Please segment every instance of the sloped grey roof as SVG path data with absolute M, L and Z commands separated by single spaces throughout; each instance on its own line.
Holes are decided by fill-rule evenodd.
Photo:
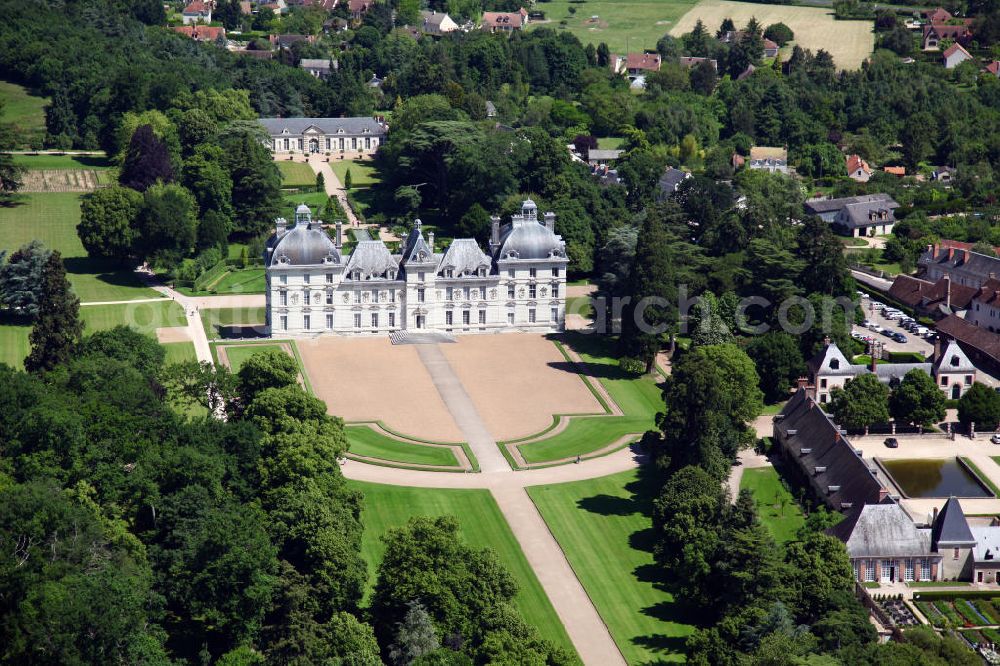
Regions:
M 851 364 L 835 343 L 831 343 L 807 361 L 807 367 L 813 375 L 817 374 L 847 376 L 853 377 L 867 371 L 866 365 Z
M 920 370 L 931 376 L 932 371 L 932 363 L 885 363 L 876 365 L 876 375 L 881 382 L 886 383 L 895 380 L 901 380 L 910 370 Z
M 958 499 L 950 496 L 932 524 L 932 544 L 937 551 L 942 547 L 970 547 L 975 544 L 975 539 L 971 532 Z
M 970 527 L 971 533 L 976 542 L 973 551 L 974 558 L 977 563 L 988 562 L 1000 567 L 1000 526 L 995 526 L 975 525 Z
M 946 272 L 952 268 L 962 268 L 966 275 L 975 274 L 985 281 L 991 273 L 1000 273 L 1000 258 L 993 257 L 970 251 L 966 251 L 957 249 L 953 251 L 951 259 L 948 256 L 949 252 L 948 248 L 939 248 L 936 256 L 933 250 L 925 251 L 918 260 L 918 265 L 924 266 L 928 264 L 936 264 Z
M 887 223 L 895 221 L 893 210 L 898 204 L 891 206 L 887 205 L 886 202 L 860 202 L 846 205 L 843 210 L 846 219 L 844 222 L 848 228 L 855 228 Z M 874 211 L 885 214 L 885 219 L 871 221 L 869 214 Z
M 387 270 L 398 271 L 398 265 L 383 241 L 377 240 L 362 240 L 357 243 L 349 258 L 345 272 L 349 280 L 355 271 L 360 271 L 362 280 L 383 277 Z
M 300 67 L 310 69 L 331 69 L 331 64 L 329 59 L 308 59 L 304 58 L 300 60 Z
M 443 256 L 437 268 L 438 272 L 448 269 L 453 270 L 456 277 L 465 274 L 475 274 L 480 267 L 484 267 L 489 271 L 491 267 L 491 261 L 489 256 L 485 254 L 474 239 L 454 239 Z
M 657 183 L 661 191 L 671 194 L 676 191 L 678 187 L 686 178 L 690 177 L 690 173 L 672 167 L 668 167 Z
M 539 220 L 522 219 L 518 216 L 514 216 L 511 223 L 502 234 L 497 259 L 504 259 L 512 257 L 520 259 L 546 259 L 552 257 L 558 257 L 565 258 L 565 243 L 561 237 L 548 229 Z
M 448 17 L 448 14 L 444 12 L 436 12 L 425 10 L 419 11 L 424 24 L 436 25 L 440 26 L 444 19 Z
M 976 368 L 957 342 L 953 340 L 949 340 L 943 350 L 939 358 L 934 359 L 934 369 L 936 374 L 940 368 L 943 372 L 964 372 L 971 373 L 976 372 Z
M 405 266 L 408 263 L 429 263 L 434 261 L 434 256 L 429 246 L 423 236 L 420 222 L 418 219 L 407 237 L 402 249 L 401 256 L 401 264 Z
M 931 530 L 917 527 L 903 509 L 895 502 L 876 503 L 857 507 L 839 524 L 826 531 L 844 542 L 850 558 L 867 557 L 924 557 L 931 554 Z
M 803 204 L 807 213 L 818 215 L 824 213 L 841 210 L 847 206 L 853 204 L 865 203 L 870 204 L 877 203 L 885 207 L 895 209 L 900 205 L 892 199 L 891 196 L 885 193 L 877 193 L 879 194 L 863 195 L 831 199 L 820 199 L 808 200 Z
M 288 135 L 299 135 L 311 126 L 315 126 L 321 131 L 327 134 L 335 134 L 342 128 L 345 135 L 362 134 L 367 130 L 370 135 L 382 135 L 386 133 L 386 128 L 373 118 L 367 117 L 335 118 L 315 118 L 297 117 L 295 118 L 262 118 L 258 121 L 271 136 L 282 135 L 286 129 Z
M 283 234 L 280 238 L 276 235 L 272 235 L 267 244 L 267 263 L 271 266 L 287 265 L 294 266 L 333 264 L 342 264 L 342 256 L 333 241 L 318 224 L 297 224 Z
M 589 160 L 595 160 L 599 161 L 610 160 L 615 160 L 619 158 L 624 151 L 620 149 L 592 149 L 588 151 L 588 156 Z
M 789 400 L 774 424 L 774 438 L 784 450 L 788 459 L 800 467 L 804 477 L 808 478 L 817 496 L 836 511 L 880 501 L 888 493 L 849 441 L 816 402 L 802 388 Z

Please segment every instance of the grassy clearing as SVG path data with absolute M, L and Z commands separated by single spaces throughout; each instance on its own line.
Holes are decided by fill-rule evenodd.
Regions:
M 323 192 L 317 192 L 313 192 L 291 193 L 283 195 L 286 206 L 282 213 L 289 221 L 294 220 L 294 213 L 297 206 L 303 203 L 310 207 L 313 215 L 317 216 L 327 201 L 328 195 Z
M 390 462 L 440 466 L 458 466 L 458 460 L 449 448 L 424 445 L 416 442 L 405 442 L 384 435 L 367 426 L 354 425 L 346 428 L 347 437 L 350 444 L 350 452 L 356 455 L 374 458 Z
M 759 4 L 726 0 L 701 0 L 668 30 L 675 38 L 691 31 L 699 17 L 703 21 L 708 31 L 714 34 L 725 18 L 732 18 L 738 28 L 742 28 L 754 16 L 763 27 L 781 21 L 792 29 L 796 44 L 815 53 L 821 48 L 829 52 L 838 68 L 857 69 L 872 52 L 874 47 L 873 21 L 835 21 L 832 9 L 783 5 Z
M 571 2 L 567 0 L 555 0 L 536 5 L 535 9 L 545 12 L 546 21 L 531 21 L 528 26 L 528 30 L 543 27 L 568 32 L 576 36 L 584 45 L 605 42 L 613 53 L 635 52 L 655 48 L 657 42 L 696 3 L 691 0 L 588 0 L 584 2 Z M 575 13 L 570 13 L 571 8 L 576 9 Z
M 76 232 L 80 217 L 80 195 L 76 193 L 27 193 L 19 196 L 15 205 L 0 208 L 0 250 L 12 251 L 32 240 L 38 239 L 48 248 L 60 251 L 67 269 L 69 279 L 82 302 L 130 300 L 158 297 L 158 293 L 145 287 L 130 270 L 123 270 L 117 266 L 109 266 L 88 258 Z
M 178 288 L 178 291 L 187 295 L 220 294 L 255 294 L 264 293 L 266 288 L 266 282 L 263 268 L 249 268 L 245 269 L 235 269 L 225 272 L 214 282 L 208 285 L 205 291 L 195 291 L 189 288 Z
M 265 320 L 265 308 L 261 307 L 254 308 L 238 308 L 204 309 L 200 310 L 200 315 L 206 334 L 210 340 L 215 340 L 236 337 L 252 337 L 255 331 L 246 331 L 242 329 L 264 326 Z
M 266 351 L 277 351 L 281 353 L 287 353 L 285 349 L 280 345 L 259 344 L 255 345 L 233 346 L 228 346 L 224 349 L 229 362 L 229 366 L 233 373 L 238 373 L 243 364 L 254 354 Z
M 40 147 L 46 131 L 44 107 L 49 102 L 48 98 L 36 96 L 23 86 L 5 81 L 0 81 L 0 99 L 3 103 L 3 109 L 0 121 L 13 124 L 15 128 L 14 136 L 18 138 L 14 148 L 29 148 Z
M 569 334 L 562 339 L 564 343 L 579 353 L 585 364 L 591 381 L 599 381 L 623 411 L 623 416 L 573 417 L 564 431 L 547 438 L 517 446 L 528 463 L 537 463 L 563 459 L 596 451 L 629 434 L 640 434 L 655 427 L 655 415 L 663 409 L 661 390 L 651 376 L 635 378 L 626 375 L 618 368 L 617 361 L 610 353 L 610 341 L 600 337 Z
M 20 166 L 30 170 L 59 170 L 63 169 L 74 170 L 110 170 L 114 165 L 103 155 L 41 154 L 39 155 L 14 155 L 14 162 Z
M 744 470 L 740 487 L 751 491 L 761 521 L 779 544 L 784 544 L 795 539 L 796 534 L 806 521 L 800 507 L 773 467 Z
M 85 334 L 108 329 L 118 325 L 127 325 L 147 335 L 155 336 L 155 328 L 185 326 L 186 322 L 183 309 L 179 304 L 171 300 L 125 304 L 84 306 L 80 307 L 80 316 L 85 325 Z
M 381 538 L 390 528 L 403 526 L 412 516 L 427 516 L 454 515 L 459 521 L 463 538 L 467 544 L 477 548 L 492 548 L 517 581 L 520 589 L 514 603 L 527 622 L 536 628 L 542 636 L 575 653 L 571 643 L 555 612 L 494 500 L 488 490 L 423 489 L 381 485 L 349 481 L 350 485 L 365 494 L 365 506 L 362 518 L 365 529 L 361 551 L 368 564 L 369 576 L 369 591 L 374 584 L 377 568 L 385 550 Z
M 761 415 L 775 415 L 779 413 L 784 407 L 786 403 L 784 401 L 776 403 L 769 405 L 765 405 L 761 412 Z
M 351 170 L 352 184 L 352 188 L 363 187 L 368 187 L 376 184 L 380 182 L 376 174 L 374 167 L 374 163 L 370 160 L 350 159 L 331 161 L 330 165 L 342 185 L 345 185 L 346 171 Z
M 193 342 L 184 342 L 166 343 L 162 344 L 166 351 L 165 364 L 177 363 L 197 360 L 197 358 Z
M 603 137 L 598 139 L 598 148 L 601 149 L 612 150 L 621 148 L 625 141 L 625 137 Z
M 308 188 L 315 187 L 316 183 L 316 175 L 312 169 L 307 163 L 288 161 L 278 161 L 276 163 L 282 176 L 282 188 Z
M 29 336 L 31 329 L 30 325 L 0 320 L 0 363 L 4 363 L 14 368 L 19 369 L 23 368 L 23 361 L 30 351 Z
M 593 316 L 594 310 L 590 296 L 571 296 L 566 299 L 566 314 L 574 314 L 589 318 Z
M 528 491 L 629 664 L 645 664 L 683 661 L 684 639 L 693 629 L 683 621 L 683 609 L 677 606 L 672 595 L 663 588 L 652 555 L 651 503 L 656 487 L 654 478 L 640 478 L 638 471 L 630 471 L 601 478 L 564 484 L 530 487 Z

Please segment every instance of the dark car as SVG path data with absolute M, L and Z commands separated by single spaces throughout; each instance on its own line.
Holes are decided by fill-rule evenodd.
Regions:
M 896 332 L 892 335 L 892 339 L 900 343 L 905 343 L 909 340 L 907 338 L 904 334 Z
M 897 439 L 893 437 L 884 439 L 884 443 L 887 448 L 891 448 L 893 449 L 898 448 L 899 444 Z

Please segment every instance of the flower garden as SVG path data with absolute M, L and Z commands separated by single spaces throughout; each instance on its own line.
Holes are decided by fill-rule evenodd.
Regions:
M 933 626 L 942 628 L 949 627 L 957 628 L 966 627 L 987 627 L 1000 625 L 1000 598 L 986 599 L 952 598 L 954 599 L 914 600 L 914 604 Z M 1000 632 L 994 629 L 981 629 L 988 642 L 995 642 L 1000 643 Z

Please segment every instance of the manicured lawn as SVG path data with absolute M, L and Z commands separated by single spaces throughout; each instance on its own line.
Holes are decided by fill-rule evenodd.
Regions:
M 575 314 L 589 318 L 593 316 L 594 311 L 590 296 L 572 296 L 566 298 L 566 314 Z
M 530 21 L 528 30 L 544 27 L 573 34 L 585 45 L 591 42 L 595 46 L 602 42 L 606 42 L 612 53 L 640 52 L 644 49 L 654 49 L 657 41 L 696 3 L 690 0 L 589 0 L 584 3 L 573 3 L 568 0 L 555 0 L 537 5 L 533 9 L 545 12 L 546 22 Z M 719 25 L 708 26 L 713 35 Z M 569 12 L 570 8 L 576 9 L 575 15 Z M 559 25 L 564 19 L 567 25 Z
M 366 187 L 377 184 L 379 181 L 376 175 L 372 160 L 355 159 L 351 160 L 346 159 L 342 160 L 331 160 L 330 165 L 341 184 L 346 186 L 345 181 L 347 169 L 351 171 L 352 183 L 352 188 L 362 187 Z
M 298 205 L 304 203 L 311 208 L 313 216 L 317 216 L 325 205 L 327 201 L 328 195 L 323 192 L 314 192 L 309 192 L 284 194 L 283 198 L 286 203 L 285 209 L 281 211 L 282 215 L 291 223 L 293 222 L 295 209 Z
M 200 310 L 200 315 L 207 337 L 211 340 L 232 337 L 252 337 L 252 332 L 249 336 L 244 332 L 237 329 L 263 326 L 265 321 L 265 307 L 256 308 L 239 308 L 205 309 Z
M 905 583 L 907 587 L 920 588 L 948 587 L 965 586 L 971 585 L 969 582 L 953 581 L 913 581 Z
M 59 170 L 63 169 L 76 170 L 84 169 L 89 170 L 108 170 L 114 165 L 103 155 L 72 155 L 42 154 L 40 155 L 14 155 L 15 163 L 28 169 Z
M 16 130 L 13 134 L 16 138 L 15 148 L 29 148 L 40 147 L 45 134 L 45 123 L 44 106 L 49 102 L 47 98 L 32 95 L 29 90 L 15 83 L 0 80 L 0 100 L 4 101 L 0 122 L 13 124 Z
M 277 351 L 281 353 L 288 353 L 279 345 L 256 344 L 254 345 L 232 346 L 226 347 L 225 352 L 229 360 L 229 365 L 233 373 L 238 373 L 244 362 L 254 354 L 266 351 Z
M 276 161 L 282 176 L 282 188 L 306 188 L 315 187 L 316 181 L 316 175 L 312 169 L 308 164 L 302 162 L 284 161 Z
M 76 193 L 27 193 L 19 196 L 15 205 L 0 208 L 0 250 L 11 252 L 32 240 L 38 239 L 48 248 L 60 251 L 67 269 L 69 279 L 81 301 L 116 301 L 158 297 L 158 293 L 145 287 L 132 272 L 117 266 L 109 266 L 88 258 L 76 232 L 80 217 L 80 195 Z
M 761 415 L 774 415 L 779 413 L 783 409 L 785 405 L 785 401 L 769 405 L 765 405 L 762 411 L 761 410 Z
M 0 327 L 0 362 L 5 363 L 16 369 L 22 369 L 24 358 L 28 355 L 30 347 L 29 343 L 30 325 L 1 322 Z
M 623 412 L 624 416 L 572 417 L 566 429 L 552 437 L 518 446 L 527 463 L 536 463 L 567 458 L 592 452 L 608 445 L 627 434 L 641 434 L 655 427 L 655 415 L 664 409 L 660 388 L 652 377 L 644 376 L 636 378 L 625 375 L 618 367 L 616 358 L 610 355 L 610 342 L 604 338 L 568 334 L 561 339 L 567 346 L 576 350 L 587 365 L 592 380 L 601 382 Z
M 462 536 L 466 543 L 475 548 L 492 548 L 517 581 L 520 589 L 514 603 L 528 623 L 536 628 L 542 636 L 575 653 L 571 643 L 554 610 L 528 563 L 513 534 L 488 490 L 423 489 L 381 485 L 349 481 L 350 485 L 363 493 L 366 499 L 362 519 L 365 528 L 361 552 L 369 565 L 369 591 L 374 584 L 378 566 L 384 552 L 384 545 L 380 539 L 390 528 L 403 526 L 411 516 L 427 516 L 454 515 L 460 523 Z
M 225 272 L 214 282 L 208 285 L 204 291 L 195 291 L 189 288 L 178 288 L 178 291 L 187 295 L 216 294 L 251 294 L 264 293 L 266 286 L 266 282 L 263 268 L 248 268 L 246 269 L 235 269 Z
M 969 457 L 961 457 L 962 461 L 986 484 L 995 497 L 1000 497 L 1000 490 L 990 477 L 985 474 L 982 469 L 977 466 Z M 996 458 L 992 459 L 996 462 Z
M 603 137 L 598 139 L 598 148 L 609 150 L 619 149 L 625 141 L 624 137 Z
M 760 520 L 768 529 L 779 544 L 784 544 L 795 539 L 796 533 L 805 521 L 801 509 L 789 491 L 782 483 L 777 471 L 771 467 L 744 470 L 741 482 L 741 489 L 749 489 L 753 495 Z
M 443 466 L 458 466 L 458 460 L 449 448 L 424 445 L 416 442 L 408 443 L 384 435 L 366 426 L 347 426 L 346 431 L 351 453 L 361 456 L 370 457 L 391 462 Z
M 85 325 L 85 334 L 107 329 L 120 325 L 127 325 L 147 335 L 155 336 L 155 328 L 185 326 L 186 322 L 183 309 L 179 304 L 171 300 L 110 305 L 81 306 L 80 315 Z
M 162 345 L 166 350 L 165 364 L 169 364 L 197 360 L 193 342 L 176 342 L 174 343 L 166 343 Z
M 694 629 L 684 622 L 684 609 L 679 607 L 670 593 L 663 588 L 652 554 L 651 501 L 656 487 L 655 478 L 639 478 L 640 471 L 629 471 L 601 478 L 564 484 L 530 487 L 528 491 L 629 664 L 648 664 L 684 661 L 684 638 Z

